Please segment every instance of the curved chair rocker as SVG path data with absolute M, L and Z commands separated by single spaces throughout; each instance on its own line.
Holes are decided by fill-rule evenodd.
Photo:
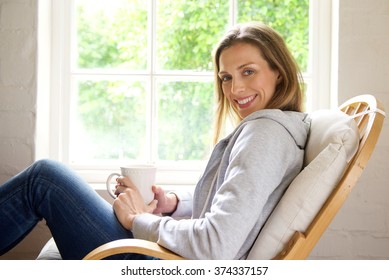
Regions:
M 310 113 L 312 121 L 310 133 L 306 147 L 304 168 L 291 184 L 259 234 L 249 254 L 247 259 L 306 259 L 345 201 L 361 175 L 374 149 L 382 128 L 385 114 L 382 104 L 373 95 L 362 95 L 353 98 L 341 105 L 338 110 L 324 110 Z M 136 239 L 123 239 L 107 243 L 90 252 L 84 259 L 89 260 L 102 259 L 115 254 L 126 253 L 139 253 L 162 259 L 173 260 L 183 259 L 182 257 L 173 253 L 154 242 Z

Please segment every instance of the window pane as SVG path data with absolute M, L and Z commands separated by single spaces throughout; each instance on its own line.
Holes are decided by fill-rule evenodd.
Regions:
M 76 0 L 76 14 L 77 46 L 78 55 L 76 65 L 81 68 L 119 68 L 133 70 L 145 70 L 147 66 L 147 49 L 148 43 L 147 36 L 147 11 L 148 5 L 141 0 L 117 0 L 113 1 L 97 0 Z
M 212 50 L 223 33 L 228 24 L 229 10 L 229 1 L 221 0 L 189 0 L 185 1 L 169 0 L 159 0 L 157 8 L 157 65 L 158 69 L 169 70 L 193 70 L 200 71 L 212 69 Z
M 297 62 L 302 72 L 306 72 L 308 63 L 309 39 L 309 0 L 291 0 L 287 1 L 283 0 L 275 0 L 271 1 L 267 0 L 238 0 L 238 22 L 252 21 L 252 20 L 264 22 L 279 32 L 284 38 Z
M 71 149 L 71 161 L 86 161 L 94 159 L 126 159 L 145 160 L 146 140 L 146 83 L 141 81 L 133 81 L 105 80 L 101 81 L 85 80 L 78 80 L 78 94 L 76 102 L 76 109 L 75 120 L 71 124 Z
M 209 155 L 209 150 L 211 143 L 212 124 L 214 99 L 213 94 L 213 82 L 187 82 L 179 81 L 175 82 L 161 81 L 158 84 L 158 156 L 159 160 L 205 160 Z

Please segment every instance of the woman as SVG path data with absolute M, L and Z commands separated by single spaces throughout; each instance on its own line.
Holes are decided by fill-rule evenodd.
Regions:
M 117 191 L 118 197 L 112 206 L 99 197 L 88 185 L 65 166 L 48 160 L 38 161 L 0 187 L 0 254 L 9 250 L 23 238 L 42 217 L 46 220 L 61 254 L 64 259 L 79 259 L 98 246 L 112 240 L 135 237 L 153 241 L 188 259 L 245 259 L 260 230 L 287 187 L 302 167 L 304 150 L 309 124 L 301 110 L 302 93 L 299 84 L 299 71 L 283 40 L 274 30 L 260 23 L 249 23 L 233 27 L 219 43 L 214 53 L 216 94 L 218 99 L 215 138 L 216 142 L 221 137 L 225 123 L 230 116 L 237 122 L 237 127 L 230 135 L 218 142 L 213 151 L 202 177 L 198 183 L 193 195 L 185 192 L 165 193 L 158 187 L 153 187 L 156 199 L 148 205 L 144 204 L 138 191 L 128 178 L 118 178 Z M 131 259 L 146 259 L 149 257 L 131 254 L 116 257 Z M 192 218 L 175 220 L 174 216 L 188 216 Z M 169 215 L 155 215 L 160 213 Z

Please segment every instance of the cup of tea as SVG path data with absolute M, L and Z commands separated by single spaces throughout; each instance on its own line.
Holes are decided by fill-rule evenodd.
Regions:
M 111 184 L 112 179 L 116 177 L 116 178 L 121 176 L 130 178 L 130 179 L 137 188 L 142 196 L 146 204 L 149 204 L 154 198 L 154 194 L 152 191 L 152 187 L 155 183 L 156 173 L 157 168 L 153 165 L 148 165 L 145 164 L 141 165 L 129 165 L 120 167 L 121 173 L 113 173 L 108 176 L 106 183 L 107 191 L 114 198 L 118 198 L 115 194 L 115 189 L 112 188 L 112 182 Z M 116 184 L 116 179 L 115 181 L 114 187 Z

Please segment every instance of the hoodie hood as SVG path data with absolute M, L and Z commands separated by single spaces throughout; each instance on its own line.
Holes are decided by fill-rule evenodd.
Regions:
M 246 123 L 253 120 L 264 118 L 273 120 L 277 122 L 283 126 L 290 134 L 294 140 L 296 144 L 300 149 L 304 149 L 306 144 L 307 136 L 309 132 L 310 126 L 310 120 L 307 114 L 299 112 L 291 111 L 284 111 L 277 109 L 264 109 L 255 112 L 251 114 L 241 121 L 235 129 L 230 135 L 226 137 L 226 140 L 231 138 L 235 133 L 238 130 Z

